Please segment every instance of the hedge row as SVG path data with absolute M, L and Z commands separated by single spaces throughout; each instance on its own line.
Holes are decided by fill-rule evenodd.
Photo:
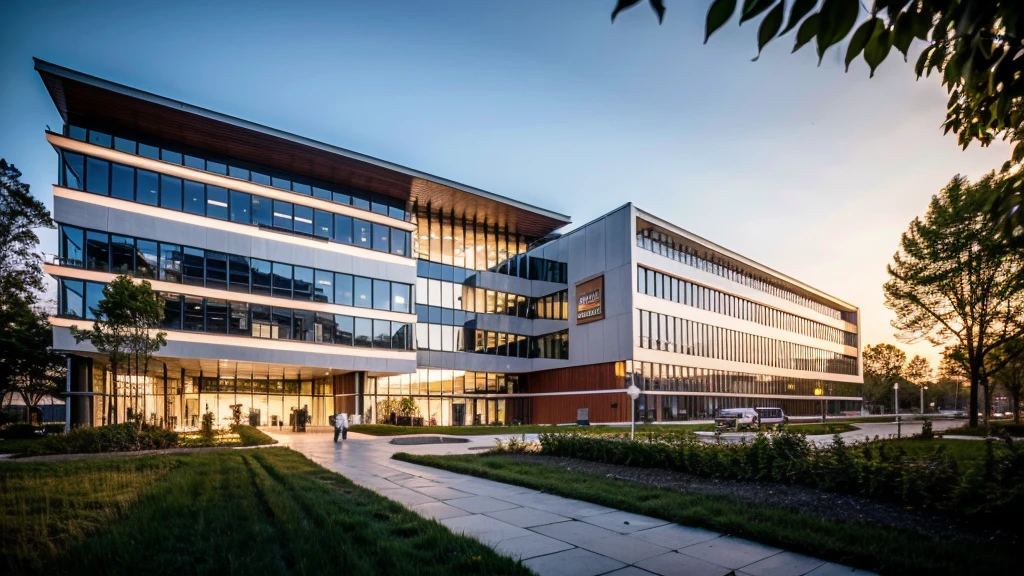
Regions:
M 143 425 L 140 431 L 134 423 L 124 423 L 95 427 L 85 427 L 72 429 L 68 434 L 48 435 L 29 448 L 28 455 L 79 453 L 94 453 L 162 449 L 174 447 L 178 444 L 178 433 L 153 426 Z
M 984 518 L 1017 519 L 1024 510 L 1024 446 L 1007 439 L 1008 450 L 996 453 L 994 442 L 989 439 L 984 459 L 976 462 L 959 462 L 939 447 L 935 453 L 923 459 L 909 459 L 901 448 L 887 448 L 885 441 L 849 446 L 837 434 L 832 445 L 819 449 L 800 434 L 785 432 L 758 435 L 752 442 L 739 444 L 706 443 L 692 436 L 651 437 L 636 440 L 604 438 L 580 433 L 543 434 L 539 436 L 543 454 L 637 467 L 668 469 L 713 478 L 803 485 L 827 491 L 850 493 L 924 509 L 944 511 L 956 515 Z

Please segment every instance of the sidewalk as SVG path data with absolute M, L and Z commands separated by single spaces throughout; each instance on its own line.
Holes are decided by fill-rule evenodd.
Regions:
M 455 454 L 476 453 L 493 445 L 496 436 L 468 437 L 469 443 L 408 446 L 391 445 L 390 439 L 350 433 L 347 442 L 334 444 L 330 434 L 272 434 L 275 438 L 323 466 L 449 527 L 453 531 L 470 535 L 505 555 L 519 559 L 541 576 L 590 576 L 604 574 L 619 576 L 661 575 L 723 576 L 733 571 L 739 576 L 829 576 L 843 574 L 868 574 L 851 568 L 710 531 L 686 527 L 664 521 L 510 485 L 392 460 L 390 455 L 400 451 L 416 454 Z

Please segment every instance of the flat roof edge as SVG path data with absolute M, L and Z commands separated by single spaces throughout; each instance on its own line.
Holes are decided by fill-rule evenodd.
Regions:
M 643 218 L 701 244 L 754 268 L 758 269 L 819 297 L 840 306 L 859 312 L 859 307 L 822 291 L 794 278 L 755 261 L 717 244 L 650 213 L 634 206 L 637 213 Z
M 474 187 L 377 158 L 239 118 L 175 100 L 77 71 L 33 57 L 36 71 L 103 89 L 123 95 L 228 124 L 244 129 L 250 130 L 337 155 L 424 180 L 540 215 L 567 224 L 571 223 L 571 216 L 541 208 Z

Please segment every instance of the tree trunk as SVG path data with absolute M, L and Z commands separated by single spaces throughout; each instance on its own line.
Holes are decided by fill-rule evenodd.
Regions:
M 109 424 L 116 424 L 118 421 L 118 395 L 119 393 L 117 379 L 117 363 L 115 359 L 111 364 L 112 399 L 112 411 L 109 420 L 110 420 Z
M 1019 393 L 1017 394 L 1010 394 L 1013 399 L 1013 407 L 1014 421 L 1015 425 L 1020 425 L 1020 408 Z
M 980 376 L 977 370 L 972 369 L 970 388 L 969 409 L 969 428 L 976 428 L 978 425 L 978 412 L 979 402 L 978 395 L 980 383 Z

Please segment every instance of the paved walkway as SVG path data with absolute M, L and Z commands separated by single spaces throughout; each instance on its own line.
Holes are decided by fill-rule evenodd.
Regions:
M 453 454 L 476 453 L 494 445 L 495 436 L 471 437 L 466 444 L 399 446 L 390 444 L 391 438 L 350 434 L 347 442 L 334 444 L 330 434 L 273 434 L 277 439 L 327 468 L 344 475 L 356 483 L 403 504 L 426 517 L 436 519 L 454 531 L 468 534 L 507 556 L 520 559 L 540 576 L 601 575 L 627 576 L 660 575 L 722 576 L 733 571 L 739 576 L 824 576 L 867 573 L 817 559 L 713 532 L 620 511 L 577 500 L 563 498 L 520 487 L 392 460 L 391 454 L 400 451 L 416 454 Z

